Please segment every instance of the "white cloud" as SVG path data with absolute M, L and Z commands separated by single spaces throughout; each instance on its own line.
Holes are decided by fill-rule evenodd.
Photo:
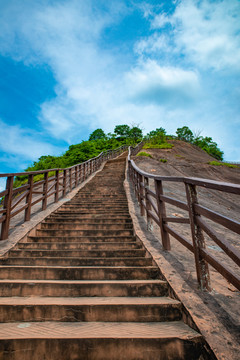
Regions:
M 173 107 L 178 106 L 182 107 L 192 103 L 196 99 L 199 94 L 199 88 L 200 88 L 197 74 L 192 71 L 188 71 L 175 67 L 164 66 L 162 67 L 158 65 L 156 61 L 149 60 L 138 67 L 132 70 L 126 77 L 127 82 L 130 89 L 130 97 L 133 99 L 137 99 L 142 103 L 154 103 L 158 105 L 165 105 Z
M 54 138 L 65 140 L 69 143 L 80 142 L 89 130 L 101 127 L 106 131 L 112 131 L 116 124 L 130 123 L 139 123 L 146 132 L 160 126 L 165 127 L 169 133 L 174 133 L 179 126 L 188 125 L 192 130 L 204 128 L 218 142 L 225 138 L 229 115 L 227 111 L 230 105 L 232 96 L 227 86 L 227 81 L 215 82 L 211 70 L 237 71 L 240 63 L 239 36 L 239 2 L 235 0 L 210 2 L 206 1 L 184 0 L 177 3 L 176 9 L 170 16 L 160 12 L 153 19 L 154 7 L 145 4 L 143 8 L 145 18 L 151 23 L 153 35 L 136 40 L 134 48 L 123 54 L 102 46 L 102 34 L 105 28 L 117 22 L 123 10 L 117 1 L 105 11 L 98 12 L 92 5 L 97 2 L 72 0 L 66 1 L 20 1 L 8 0 L 6 4 L 1 3 L 1 15 L 0 52 L 30 66 L 46 63 L 50 66 L 57 82 L 56 97 L 41 104 L 41 110 L 38 119 L 44 131 Z M 57 149 L 40 140 L 33 131 L 28 133 L 20 128 L 8 127 L 11 136 L 9 149 L 1 149 L 14 154 L 18 153 L 24 160 L 27 156 L 33 160 L 46 153 L 54 153 Z M 129 65 L 134 49 L 137 60 Z M 224 98 L 225 104 L 219 104 L 219 98 Z M 213 87 L 209 86 L 208 78 L 212 79 Z M 219 84 L 222 91 L 214 92 Z M 19 144 L 19 140 L 26 145 L 23 149 Z M 236 111 L 230 115 L 236 117 Z
M 4 190 L 5 190 L 6 186 L 6 178 L 0 178 L 0 192 Z
M 1 162 L 6 163 L 17 169 L 21 169 L 21 165 L 23 165 L 27 159 L 32 161 L 35 160 L 42 155 L 54 154 L 58 154 L 60 151 L 60 149 L 40 140 L 41 134 L 36 133 L 32 131 L 22 129 L 20 126 L 10 126 L 6 124 L 0 120 L 1 138 L 4 140 L 0 142 L 0 149 L 2 152 L 8 154 L 1 157 Z
M 211 68 L 217 70 L 223 69 L 236 70 L 240 70 L 240 2 L 237 0 L 224 0 L 212 1 L 182 0 L 177 6 L 175 11 L 170 17 L 163 13 L 156 15 L 152 21 L 152 29 L 162 29 L 167 24 L 172 25 L 171 37 L 168 44 L 169 51 L 185 55 L 197 66 L 205 68 Z M 152 37 L 148 40 L 152 43 Z

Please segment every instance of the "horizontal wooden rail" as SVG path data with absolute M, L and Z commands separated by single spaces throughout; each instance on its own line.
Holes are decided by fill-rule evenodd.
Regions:
M 60 197 L 63 197 L 74 188 L 76 188 L 81 182 L 85 181 L 88 177 L 99 169 L 103 162 L 116 157 L 127 150 L 127 145 L 124 145 L 119 148 L 114 150 L 109 150 L 101 153 L 97 156 L 82 163 L 63 169 L 57 168 L 37 171 L 27 172 L 0 174 L 0 178 L 6 178 L 6 189 L 0 192 L 0 201 L 2 198 L 2 206 L 0 206 L 0 217 L 1 231 L 0 240 L 4 240 L 8 238 L 10 222 L 11 218 L 15 216 L 21 212 L 25 212 L 24 221 L 29 221 L 32 213 L 32 207 L 42 201 L 42 210 L 46 209 L 48 205 L 48 199 L 54 195 L 54 202 L 58 202 Z M 17 188 L 13 188 L 14 180 L 15 176 L 25 176 L 27 183 Z M 34 176 L 43 175 L 44 179 L 34 182 Z M 41 195 L 38 197 L 35 195 Z
M 240 185 L 229 183 L 190 177 L 175 177 L 154 175 L 141 170 L 130 157 L 137 154 L 141 148 L 141 143 L 135 148 L 129 147 L 128 160 L 128 169 L 129 177 L 133 184 L 135 193 L 141 209 L 141 215 L 146 215 L 148 226 L 151 218 L 160 228 L 163 250 L 170 250 L 170 243 L 169 234 L 173 237 L 194 254 L 197 277 L 201 289 L 206 290 L 211 290 L 209 269 L 208 264 L 212 266 L 223 276 L 238 289 L 240 290 L 240 278 L 222 262 L 207 251 L 204 237 L 204 233 L 208 235 L 236 265 L 240 266 L 240 252 L 221 235 L 216 232 L 202 217 L 205 217 L 215 224 L 219 224 L 237 234 L 240 234 L 240 223 L 234 220 L 213 211 L 199 204 L 198 199 L 197 188 L 211 189 L 231 194 L 240 195 Z M 163 182 L 174 182 L 185 187 L 185 192 L 186 200 L 185 202 L 163 194 Z M 169 226 L 168 223 L 177 223 L 190 225 L 192 243 L 177 231 Z M 188 213 L 188 217 L 176 217 L 168 216 L 166 210 L 165 204 L 172 205 Z M 149 189 L 150 179 L 153 180 L 155 191 Z

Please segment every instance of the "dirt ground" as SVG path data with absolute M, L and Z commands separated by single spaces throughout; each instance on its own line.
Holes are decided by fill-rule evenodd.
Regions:
M 190 288 L 197 297 L 201 299 L 211 311 L 213 318 L 217 319 L 215 324 L 208 320 L 203 312 L 201 315 L 194 304 L 189 305 L 196 314 L 200 325 L 207 335 L 215 338 L 213 347 L 218 343 L 221 349 L 217 351 L 220 359 L 239 359 L 239 355 L 240 323 L 240 292 L 223 278 L 217 271 L 210 266 L 210 271 L 212 291 L 207 294 L 200 291 L 197 284 L 193 254 L 171 236 L 171 251 L 167 252 L 161 249 L 161 255 L 172 267 L 175 274 L 179 274 L 183 280 L 182 287 L 178 289 L 183 297 L 185 292 L 189 301 L 189 291 L 186 291 L 185 286 Z M 152 155 L 153 159 L 143 156 L 137 156 L 133 159 L 139 168 L 149 173 L 164 176 L 175 176 L 196 177 L 240 184 L 240 168 L 230 168 L 222 166 L 212 166 L 207 163 L 214 159 L 202 150 L 190 144 L 173 140 L 174 147 L 170 149 L 149 149 L 143 150 Z M 239 222 L 240 206 L 240 196 L 198 187 L 198 195 L 199 203 L 216 212 L 233 219 Z M 215 244 L 212 239 L 205 235 L 206 246 L 208 251 L 240 277 L 240 269 L 233 261 L 226 256 L 222 249 Z M 163 182 L 164 194 L 186 202 L 185 186 L 169 182 Z M 232 245 L 240 251 L 240 236 L 223 227 L 205 219 L 208 223 Z M 175 224 L 171 223 L 171 227 L 191 241 L 190 224 Z M 188 217 L 187 212 L 167 204 L 167 217 Z M 153 224 L 152 234 L 160 241 L 160 234 L 158 226 Z M 146 220 L 142 217 L 142 230 L 146 230 Z M 166 159 L 167 163 L 162 163 L 158 159 Z M 154 189 L 153 180 L 149 186 Z M 165 264 L 165 271 L 168 272 Z

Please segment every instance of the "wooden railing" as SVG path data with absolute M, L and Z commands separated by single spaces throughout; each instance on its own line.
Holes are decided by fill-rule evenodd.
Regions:
M 234 263 L 240 266 L 240 252 L 234 247 L 207 222 L 203 217 L 211 220 L 215 224 L 219 224 L 237 234 L 240 234 L 240 223 L 213 211 L 199 204 L 198 199 L 198 187 L 206 189 L 213 189 L 221 192 L 240 195 L 240 185 L 197 178 L 162 176 L 155 175 L 142 171 L 131 158 L 131 155 L 135 155 L 139 150 L 139 148 L 129 148 L 128 161 L 129 176 L 133 184 L 135 192 L 140 208 L 142 216 L 146 215 L 148 224 L 153 220 L 160 228 L 162 244 L 164 250 L 171 250 L 169 234 L 180 242 L 180 243 L 194 254 L 197 277 L 201 289 L 206 290 L 211 290 L 208 263 L 240 291 L 240 278 L 232 269 L 209 252 L 206 248 L 204 233 L 216 243 Z M 185 187 L 185 202 L 172 197 L 164 195 L 163 186 L 164 182 L 173 182 L 177 184 L 183 184 Z M 190 241 L 179 232 L 174 229 L 169 225 L 170 223 L 189 224 L 191 232 L 192 241 Z M 171 205 L 187 212 L 187 216 L 178 218 L 168 216 L 166 212 L 166 203 Z M 150 180 L 154 182 L 154 190 L 149 188 Z
M 117 149 L 100 153 L 98 156 L 87 161 L 64 169 L 51 169 L 38 171 L 6 174 L 0 174 L 0 178 L 7 178 L 6 183 L 6 189 L 0 193 L 0 199 L 4 197 L 3 204 L 0 208 L 0 215 L 1 233 L 0 240 L 4 240 L 8 238 L 10 222 L 11 218 L 24 211 L 24 221 L 29 221 L 32 211 L 33 206 L 42 201 L 41 209 L 44 210 L 47 208 L 49 197 L 54 196 L 54 202 L 58 202 L 59 198 L 64 196 L 74 188 L 84 181 L 93 173 L 98 170 L 103 162 L 119 155 L 124 151 L 127 150 L 127 146 L 125 145 Z M 13 187 L 15 176 L 27 176 L 28 178 L 27 183 L 17 188 Z M 34 176 L 43 174 L 43 180 L 34 182 Z M 54 176 L 49 176 L 50 171 L 54 173 Z

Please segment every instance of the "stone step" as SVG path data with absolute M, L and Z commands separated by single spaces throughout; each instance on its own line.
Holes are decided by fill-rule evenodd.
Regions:
M 116 223 L 126 224 L 130 224 L 133 222 L 132 221 L 130 217 L 116 218 L 112 219 L 112 217 L 107 218 L 85 217 L 67 217 L 67 218 L 63 216 L 59 217 L 60 216 L 53 216 L 46 218 L 42 224 L 49 223 L 72 223 L 83 224 L 81 223 L 88 224 L 88 223 L 103 224 L 110 223 L 114 221 Z
M 123 243 L 131 241 L 136 241 L 136 238 L 133 236 L 52 236 L 46 235 L 44 236 L 28 236 L 28 242 L 54 242 L 52 243 L 59 242 L 68 242 L 66 243 L 75 242 L 80 242 L 78 243 L 87 242 L 91 243 L 94 242 L 98 242 L 103 243 L 107 242 Z
M 126 213 L 120 214 L 114 214 L 109 215 L 109 213 L 101 214 L 96 213 L 94 214 L 84 213 L 86 214 L 70 213 L 53 213 L 55 214 L 49 216 L 46 220 L 49 219 L 50 223 L 52 219 L 59 221 L 69 221 L 72 219 L 78 221 L 83 221 L 84 223 L 84 220 L 89 221 L 94 221 L 94 222 L 99 220 L 101 223 L 101 219 L 102 220 L 106 222 L 110 220 L 113 221 L 121 221 L 125 222 L 132 221 L 129 215 L 124 214 Z
M 0 297 L 0 322 L 23 322 L 36 321 L 40 322 L 44 321 L 79 322 L 93 321 L 118 322 L 145 322 L 177 321 L 182 319 L 182 306 L 179 301 L 166 297 L 111 297 L 79 297 L 75 298 L 57 297 L 34 297 Z
M 109 250 L 120 250 L 137 249 L 141 249 L 142 245 L 133 241 L 134 242 L 106 242 L 102 243 L 94 242 L 88 243 L 90 242 L 82 243 L 76 242 L 72 242 L 68 243 L 66 242 L 58 243 L 60 242 L 50 243 L 52 242 L 47 243 L 45 242 L 19 243 L 18 246 L 19 249 L 36 249 L 41 250 L 39 249 L 46 250 L 79 250 L 77 249 L 86 250 L 103 250 L 107 248 Z
M 72 230 L 70 231 L 79 230 L 112 230 L 110 229 L 116 230 L 120 230 L 120 231 L 128 229 L 133 229 L 133 227 L 132 223 L 121 223 L 117 222 L 101 223 L 93 223 L 95 222 L 89 223 L 80 223 L 82 224 L 74 223 L 70 223 L 60 222 L 62 223 L 54 222 L 44 222 L 42 223 L 41 224 L 41 229 L 58 230 Z
M 49 280 L 119 280 L 136 280 L 159 279 L 162 277 L 158 267 L 154 266 L 144 267 L 140 267 L 128 266 L 130 267 L 116 266 L 103 267 L 97 266 L 74 266 L 70 267 L 64 266 L 28 266 L 24 265 L 20 266 L 9 266 L 0 266 L 0 279 L 7 279 L 12 280 L 23 279 L 36 280 L 34 279 Z
M 0 352 L 5 354 L 5 359 L 18 360 L 51 360 L 67 359 L 70 360 L 84 360 L 88 359 L 103 360 L 167 360 L 165 359 L 180 360 L 186 359 L 197 360 L 203 358 L 204 344 L 202 336 L 181 321 L 175 321 L 173 322 L 86 322 L 35 322 L 23 323 L 19 322 L 0 324 Z
M 87 230 L 89 229 L 81 230 L 57 230 L 41 229 L 37 229 L 36 231 L 36 235 L 39 236 L 46 236 L 44 235 L 53 236 L 130 236 L 134 235 L 133 230 L 134 229 L 115 230 L 111 229 L 109 230 L 105 229 L 101 230 L 93 230 L 95 229 Z
M 15 249 L 17 250 L 11 250 L 8 257 L 20 257 L 24 258 L 33 257 L 51 257 L 66 258 L 70 257 L 85 258 L 83 257 L 90 258 L 96 258 L 94 257 L 100 258 L 119 257 L 123 258 L 128 257 L 146 257 L 146 250 L 142 249 L 124 250 L 108 250 L 106 245 L 104 250 L 79 250 L 73 249 L 75 250 L 44 250 L 40 249 L 36 250 L 32 249 L 26 250 Z
M 17 296 L 24 297 L 28 296 L 61 297 L 116 297 L 123 297 L 127 296 L 140 297 L 166 296 L 168 291 L 167 282 L 160 280 L 86 280 L 37 280 L 0 280 L 0 296 L 7 297 Z
M 1 265 L 12 265 L 45 266 L 104 266 L 152 266 L 154 262 L 153 262 L 152 258 L 139 257 L 139 258 L 135 257 L 117 258 L 118 257 L 106 258 L 105 257 L 99 258 L 88 258 L 84 257 L 80 258 L 70 257 L 66 258 L 50 257 L 43 257 L 45 258 L 39 257 L 30 258 L 22 257 L 10 257 L 5 259 L 1 259 L 0 262 Z
M 58 210 L 58 214 L 62 215 L 74 215 L 74 216 L 78 214 L 79 215 L 87 214 L 98 215 L 104 217 L 105 215 L 108 216 L 111 212 L 112 217 L 115 218 L 115 216 L 120 216 L 128 214 L 126 213 L 127 212 L 122 210 L 108 209 L 102 208 L 98 210 L 93 208 L 85 209 L 81 209 L 75 208 L 77 209 L 67 210 Z

